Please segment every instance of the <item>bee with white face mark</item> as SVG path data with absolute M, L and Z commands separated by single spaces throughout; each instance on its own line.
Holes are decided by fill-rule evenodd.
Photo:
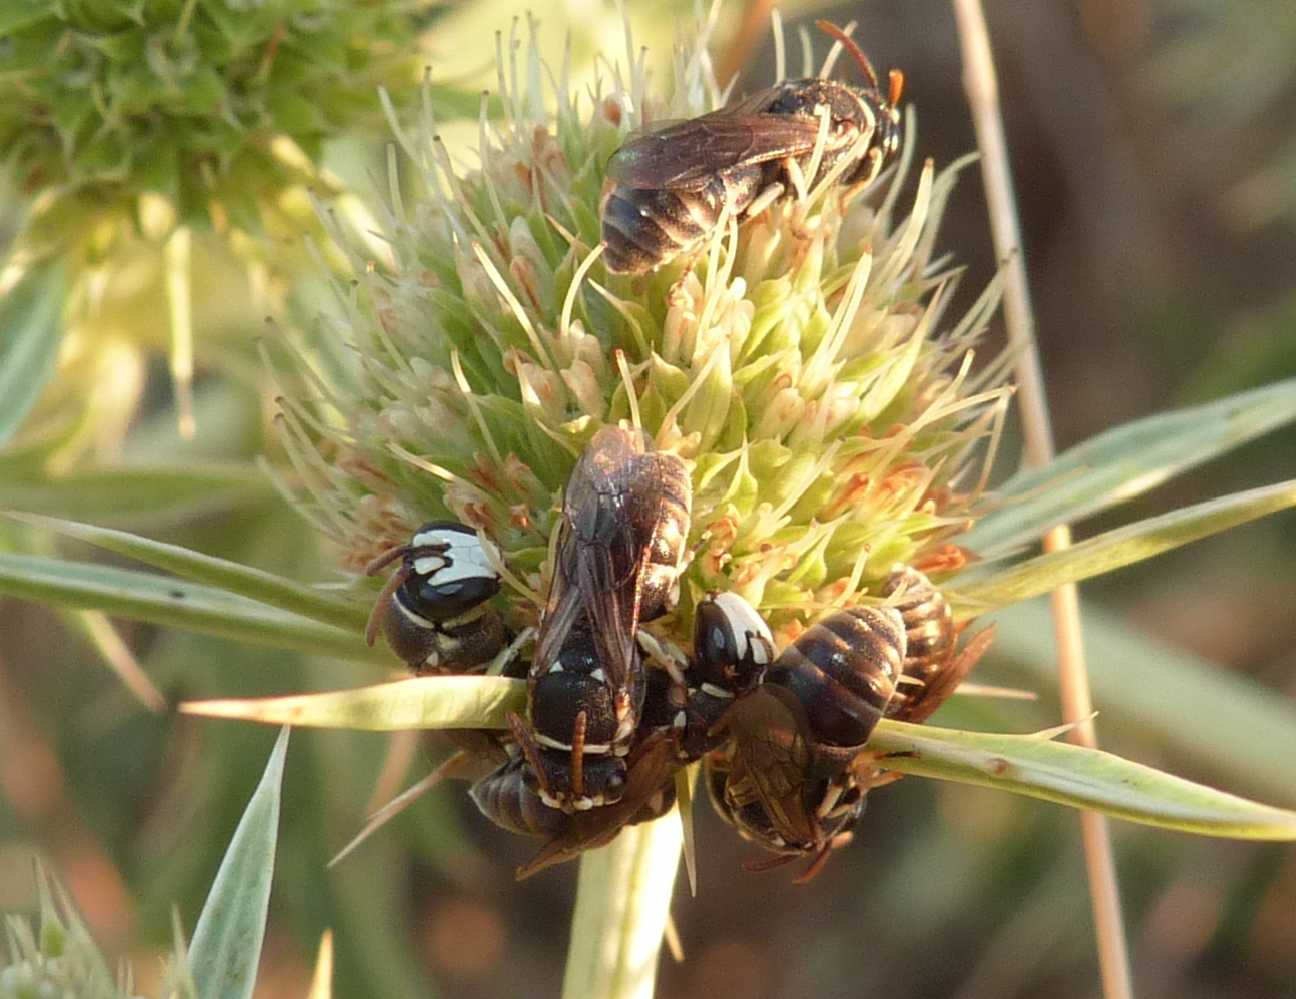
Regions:
M 724 740 L 711 734 L 712 728 L 737 699 L 749 693 L 761 683 L 766 669 L 775 659 L 775 644 L 768 625 L 751 604 L 736 592 L 711 593 L 696 606 L 694 628 L 694 653 L 687 672 L 688 704 L 675 718 L 675 729 L 680 730 L 681 754 L 687 760 L 696 760 Z
M 470 672 L 484 667 L 507 646 L 510 636 L 501 616 L 488 602 L 499 592 L 498 553 L 472 529 L 454 521 L 435 521 L 421 526 L 408 543 L 389 549 L 367 566 L 366 573 L 372 576 L 399 559 L 400 565 L 383 588 L 372 610 L 364 637 L 371 646 L 380 630 L 391 648 L 415 673 Z

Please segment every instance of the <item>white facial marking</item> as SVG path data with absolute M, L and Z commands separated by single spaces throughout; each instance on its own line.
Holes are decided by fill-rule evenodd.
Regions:
M 731 699 L 734 697 L 733 693 L 711 683 L 703 683 L 700 688 L 704 692 L 714 697 L 722 699 Z
M 607 678 L 605 671 L 601 668 L 597 668 L 590 672 L 589 676 L 593 679 L 601 683 L 606 683 Z
M 740 657 L 746 657 L 752 649 L 760 649 L 759 653 L 752 654 L 763 656 L 766 648 L 772 648 L 774 644 L 772 634 L 767 624 L 751 604 L 738 594 L 731 592 L 722 592 L 715 597 L 715 602 L 724 613 L 735 635 L 741 636 L 739 652 Z M 747 635 L 754 635 L 765 640 L 768 644 L 764 649 L 759 643 L 753 643 L 747 640 Z M 762 664 L 762 658 L 754 660 Z
M 673 722 L 673 727 L 677 729 L 684 729 L 687 725 L 687 717 L 685 711 L 681 710 L 676 715 Z
M 446 550 L 442 554 L 425 556 L 414 560 L 414 572 L 424 576 L 435 576 L 438 583 L 452 582 L 467 578 L 500 578 L 492 566 L 491 557 L 499 561 L 498 550 L 488 541 L 483 542 L 476 534 L 444 529 L 434 529 L 416 534 L 411 542 L 414 547 L 431 546 L 444 546 Z M 487 545 L 491 549 L 488 556 Z

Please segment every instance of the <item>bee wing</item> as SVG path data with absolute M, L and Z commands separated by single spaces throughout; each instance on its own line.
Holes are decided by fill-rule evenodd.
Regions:
M 915 724 L 924 722 L 953 694 L 992 643 L 994 636 L 994 627 L 990 626 L 973 635 L 962 650 L 952 655 L 940 670 L 928 678 L 925 688 L 903 700 L 895 711 L 888 712 L 888 717 Z
M 625 685 L 633 667 L 639 600 L 638 582 L 647 553 L 637 542 L 638 533 L 630 519 L 635 511 L 635 489 L 644 450 L 643 440 L 629 432 L 610 426 L 597 433 L 570 476 L 564 498 L 564 522 L 558 545 L 556 569 L 537 647 L 536 662 L 549 663 L 556 656 L 563 639 L 581 613 L 588 613 L 596 647 L 611 686 Z
M 518 880 L 526 878 L 549 866 L 572 859 L 585 850 L 605 845 L 627 824 L 637 819 L 637 815 L 669 781 L 677 767 L 674 743 L 666 733 L 658 733 L 645 740 L 637 749 L 626 776 L 626 784 L 620 801 L 585 812 L 571 814 L 565 828 L 545 844 L 536 855 L 516 871 Z
M 806 813 L 802 791 L 814 762 L 813 749 L 805 736 L 806 726 L 803 709 L 793 696 L 772 687 L 762 687 L 735 702 L 720 724 L 739 734 L 733 745 L 729 786 L 734 787 L 747 783 L 755 792 L 775 828 L 791 843 L 809 844 L 816 841 L 817 833 L 814 817 Z
M 576 572 L 576 544 L 569 525 L 565 523 L 561 526 L 555 559 L 555 565 L 544 610 L 541 618 L 533 660 L 533 668 L 547 669 L 556 659 L 563 642 L 580 614 L 583 602 L 577 585 Z
M 744 113 L 722 110 L 628 140 L 608 161 L 607 175 L 624 187 L 643 189 L 688 189 L 704 186 L 717 172 L 739 166 L 748 166 L 802 154 L 813 150 L 818 134 L 818 121 L 814 118 L 772 114 Z

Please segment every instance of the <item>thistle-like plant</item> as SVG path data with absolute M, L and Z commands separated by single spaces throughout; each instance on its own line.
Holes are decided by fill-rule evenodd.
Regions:
M 753 219 L 726 218 L 702 251 L 639 279 L 609 274 L 599 260 L 599 208 L 607 159 L 637 127 L 714 110 L 726 100 L 711 74 L 705 27 L 677 53 L 671 81 L 653 82 L 627 37 L 627 64 L 580 96 L 515 37 L 500 54 L 501 118 L 481 120 L 477 166 L 464 168 L 438 136 L 433 99 L 415 123 L 391 116 L 399 147 L 379 240 L 358 241 L 329 226 L 352 271 L 312 337 L 284 341 L 268 353 L 280 383 L 285 493 L 335 546 L 343 585 L 321 589 L 116 531 L 25 517 L 189 579 L 34 560 L 0 562 L 0 578 L 9 590 L 182 626 L 398 667 L 389 651 L 364 648 L 359 637 L 380 584 L 361 570 L 425 521 L 450 516 L 478 529 L 497 546 L 506 585 L 497 602 L 516 628 L 535 621 L 547 585 L 563 487 L 580 450 L 601 425 L 636 424 L 690 465 L 695 499 L 681 603 L 660 628 L 686 646 L 693 603 L 708 589 L 739 591 L 762 611 L 783 643 L 833 607 L 880 600 L 879 583 L 897 561 L 920 566 L 946 591 L 962 621 L 1296 503 L 1291 482 L 1232 496 L 1098 536 L 1061 553 L 1031 558 L 1031 546 L 1048 527 L 1106 509 L 1190 465 L 1296 416 L 1296 386 L 1287 384 L 1114 431 L 988 493 L 987 477 L 1009 395 L 1005 359 L 975 354 L 997 299 L 993 285 L 960 317 L 949 312 L 958 270 L 936 250 L 939 219 L 958 168 L 921 163 L 913 118 L 897 169 L 865 192 L 829 182 L 790 193 Z M 960 732 L 883 721 L 869 746 L 888 769 L 989 786 L 1181 830 L 1262 838 L 1296 838 L 1296 815 L 1219 793 L 1114 757 L 1034 736 Z M 650 987 L 680 848 L 680 823 L 674 815 L 630 830 L 583 860 L 566 989 L 569 996 L 643 994 Z M 509 711 L 525 711 L 525 684 L 501 677 L 424 677 L 328 694 L 189 704 L 192 713 L 370 729 L 503 727 Z
M 16 228 L 0 273 L 0 293 L 21 281 L 31 282 L 48 305 L 39 318 L 11 312 L 0 316 L 8 341 L 31 346 L 4 350 L 18 362 L 34 349 L 47 356 L 50 372 L 65 324 L 73 347 L 64 353 L 63 394 L 46 402 L 50 408 L 87 409 L 92 427 L 65 445 L 64 465 L 94 446 L 118 445 L 142 393 L 147 350 L 170 345 L 182 426 L 191 426 L 189 387 L 194 365 L 192 323 L 195 301 L 205 316 L 204 281 L 244 265 L 248 270 L 246 299 L 261 295 L 263 309 L 290 258 L 282 250 L 311 217 L 308 190 L 337 196 L 341 184 L 321 167 L 324 140 L 378 123 L 373 93 L 381 84 L 405 94 L 418 74 L 414 20 L 402 5 L 367 3 L 90 2 L 37 2 L 8 4 L 0 18 L 0 146 Z M 212 327 L 256 322 L 226 310 Z

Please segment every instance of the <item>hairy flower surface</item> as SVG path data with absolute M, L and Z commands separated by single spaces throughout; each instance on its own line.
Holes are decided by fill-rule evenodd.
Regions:
M 529 48 L 513 40 L 499 58 L 503 117 L 480 123 L 479 169 L 461 170 L 439 136 L 431 105 L 417 126 L 397 129 L 414 184 L 393 184 L 381 254 L 345 239 L 356 279 L 337 288 L 339 308 L 324 326 L 321 348 L 289 366 L 281 424 L 312 519 L 340 545 L 353 571 L 430 519 L 452 516 L 485 532 L 498 546 L 512 577 L 504 595 L 517 624 L 535 618 L 567 474 L 597 428 L 620 420 L 639 425 L 688 462 L 693 475 L 692 561 L 684 576 L 682 605 L 663 625 L 678 639 L 690 634 L 692 607 L 707 590 L 735 590 L 761 609 L 785 640 L 826 609 L 871 600 L 892 564 L 910 562 L 940 579 L 964 563 L 955 541 L 975 513 L 988 441 L 993 439 L 1007 400 L 1002 362 L 973 366 L 973 349 L 996 302 L 993 288 L 960 320 L 945 315 L 957 271 L 934 253 L 936 229 L 957 168 L 937 174 L 928 162 L 906 186 L 911 141 L 895 174 L 865 193 L 829 183 L 784 199 L 753 219 L 727 220 L 702 251 L 641 278 L 610 274 L 599 261 L 600 206 L 608 158 L 634 130 L 654 121 L 692 117 L 723 105 L 702 40 L 677 52 L 666 98 L 636 60 L 579 97 Z

